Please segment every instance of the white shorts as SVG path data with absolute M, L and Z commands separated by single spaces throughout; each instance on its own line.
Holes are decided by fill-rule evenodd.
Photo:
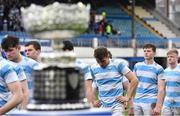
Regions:
M 162 111 L 163 116 L 174 116 L 178 115 L 179 116 L 180 114 L 180 108 L 166 107 L 165 105 L 163 108 L 163 113 Z
M 152 111 L 155 106 L 155 103 L 149 103 L 151 104 L 147 103 L 149 104 L 141 103 L 134 103 L 134 115 L 137 116 L 143 115 L 150 116 L 152 115 Z
M 122 104 L 118 104 L 118 105 L 110 107 L 107 108 L 111 108 L 110 109 L 112 113 L 112 116 L 123 116 L 124 114 L 124 106 Z M 102 108 L 106 108 L 108 107 L 103 107 L 102 105 Z

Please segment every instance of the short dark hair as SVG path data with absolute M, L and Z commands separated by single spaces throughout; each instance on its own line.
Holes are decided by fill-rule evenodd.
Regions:
M 109 57 L 109 52 L 107 48 L 105 47 L 99 47 L 95 49 L 94 52 L 94 56 L 96 59 L 101 60 L 105 57 Z
M 145 44 L 143 47 L 143 49 L 148 48 L 152 48 L 153 52 L 156 52 L 156 46 L 152 44 Z
M 25 46 L 33 45 L 35 49 L 36 50 L 40 50 L 41 52 L 41 46 L 39 42 L 37 41 L 30 41 L 26 43 Z
M 108 52 L 109 54 L 109 58 L 112 59 L 112 54 L 109 50 Z
M 70 51 L 74 50 L 74 47 L 72 42 L 68 40 L 64 40 L 63 43 L 63 49 L 62 47 L 63 51 L 69 50 Z
M 6 51 L 10 48 L 13 47 L 17 47 L 15 46 L 19 45 L 19 38 L 12 36 L 6 35 L 8 36 L 5 36 L 2 40 L 1 45 L 2 49 Z

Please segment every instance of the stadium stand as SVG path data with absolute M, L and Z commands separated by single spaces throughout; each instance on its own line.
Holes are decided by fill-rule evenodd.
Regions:
M 96 9 L 92 9 L 96 11 L 96 15 L 98 15 L 102 13 L 102 12 L 106 12 L 107 16 L 106 17 L 108 21 L 112 24 L 113 28 L 121 32 L 120 33 L 119 35 L 111 35 L 112 40 L 111 38 L 112 43 L 113 44 L 109 45 L 109 40 L 107 36 L 105 35 L 103 36 L 99 34 L 91 33 L 86 33 L 78 37 L 76 37 L 71 40 L 76 47 L 89 47 L 93 46 L 93 39 L 96 38 L 98 39 L 98 45 L 100 46 L 104 46 L 116 48 L 128 48 L 132 47 L 132 41 L 131 37 L 132 33 L 132 24 L 131 15 L 122 8 L 121 5 L 117 4 L 116 5 L 112 4 L 114 5 L 98 6 Z M 144 43 L 152 43 L 156 45 L 157 47 L 162 48 L 167 48 L 168 46 L 168 40 L 172 40 L 173 44 L 175 42 L 176 36 L 172 33 L 165 30 L 164 30 L 166 27 L 158 25 L 159 20 L 157 19 L 150 13 L 145 9 L 141 7 L 136 7 L 136 16 L 140 18 L 135 20 L 135 38 L 136 36 L 137 47 L 142 47 Z M 32 35 L 25 32 L 17 31 L 0 31 L 0 38 L 1 38 L 6 35 L 11 35 L 16 36 L 20 38 L 22 42 L 21 43 L 23 44 L 27 41 L 29 41 L 34 38 Z M 50 46 L 52 43 L 49 41 L 45 41 L 41 44 L 44 46 Z M 156 30 L 162 30 L 164 33 L 169 35 L 162 35 L 164 34 L 160 32 L 159 31 L 160 35 L 157 34 Z M 153 25 L 155 24 L 154 28 L 155 32 L 152 31 L 148 26 Z M 143 21 L 147 23 L 145 26 L 142 22 L 144 22 Z M 176 45 L 177 47 L 180 45 Z
M 113 35 L 111 36 L 113 45 L 109 46 L 108 46 L 108 42 L 109 42 L 108 38 L 106 36 L 102 36 L 97 34 L 85 34 L 75 38 L 71 41 L 73 42 L 75 46 L 92 46 L 93 38 L 98 38 L 98 41 L 99 45 L 105 45 L 103 46 L 114 47 L 131 47 L 131 26 L 132 28 L 131 21 L 131 16 L 129 15 L 121 9 L 119 8 L 121 7 L 110 6 L 106 6 L 108 7 L 102 7 L 98 9 L 97 10 L 97 14 L 99 13 L 106 12 L 107 16 L 106 15 L 106 20 L 107 20 L 112 23 L 112 24 L 115 29 L 120 31 L 122 33 L 119 35 Z M 138 22 L 136 20 L 135 25 L 135 27 L 137 43 L 137 47 L 141 47 L 146 43 L 152 43 L 156 45 L 161 48 L 166 48 L 168 40 L 160 37 L 157 35 L 153 33 L 148 29 Z
M 167 26 L 157 19 L 155 17 L 142 7 L 140 6 L 136 6 L 135 9 L 135 14 L 143 20 L 149 25 L 153 28 L 154 28 L 154 30 L 158 31 L 158 33 L 162 34 L 163 37 L 169 38 L 176 37 L 176 36 Z

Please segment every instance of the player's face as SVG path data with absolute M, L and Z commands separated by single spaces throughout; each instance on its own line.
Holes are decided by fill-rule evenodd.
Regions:
M 172 65 L 178 63 L 178 55 L 174 53 L 171 53 L 167 55 L 167 61 L 169 65 Z
M 103 68 L 105 68 L 109 63 L 109 57 L 104 57 L 104 58 L 100 60 L 98 59 L 96 59 L 97 63 Z
M 39 55 L 39 51 L 35 49 L 33 45 L 28 45 L 30 46 L 26 46 L 25 49 L 26 56 L 33 59 L 37 59 L 38 55 Z
M 18 59 L 18 54 L 19 56 L 20 51 L 18 47 L 12 47 L 7 50 L 5 52 L 8 59 L 8 60 L 15 61 Z
M 145 60 L 150 60 L 154 58 L 155 54 L 155 52 L 151 49 L 153 48 L 145 48 L 143 49 L 144 53 L 144 56 Z

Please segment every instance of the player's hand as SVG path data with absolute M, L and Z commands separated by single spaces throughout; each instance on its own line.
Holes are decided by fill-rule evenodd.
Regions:
M 160 115 L 161 111 L 161 108 L 156 106 L 152 111 L 152 114 L 158 116 L 156 115 Z
M 99 100 L 95 100 L 95 102 L 94 100 L 92 104 L 93 106 L 94 107 L 100 107 L 101 105 L 100 101 Z
M 117 101 L 123 104 L 128 102 L 129 101 L 128 97 L 122 96 L 118 96 L 116 99 Z

